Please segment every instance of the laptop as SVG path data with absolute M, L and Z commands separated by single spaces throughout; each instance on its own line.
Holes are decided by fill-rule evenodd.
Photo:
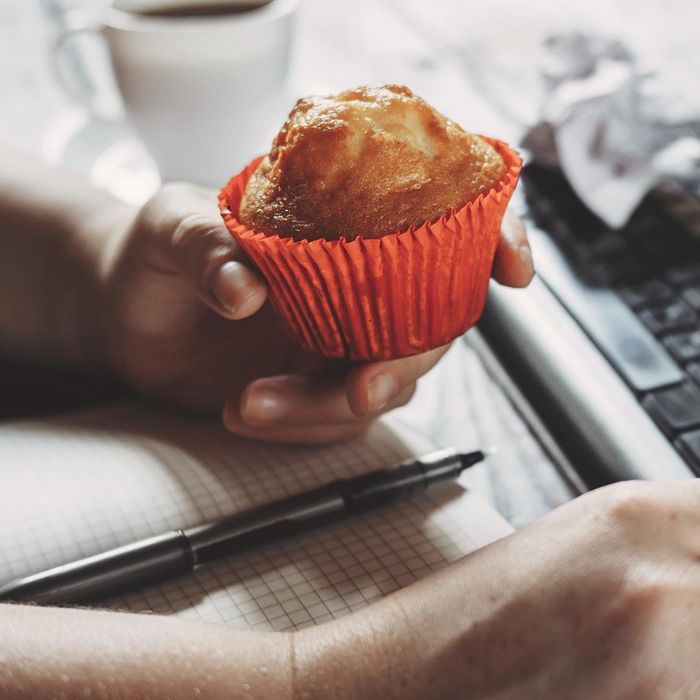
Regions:
M 527 225 L 538 276 L 526 291 L 510 290 L 494 285 L 479 329 L 484 341 L 478 345 L 489 367 L 558 463 L 579 473 L 590 487 L 622 479 L 685 479 L 700 474 L 700 180 L 697 189 L 668 182 L 647 195 L 624 228 L 614 231 L 582 204 L 560 171 L 529 163 L 523 169 L 518 208 Z

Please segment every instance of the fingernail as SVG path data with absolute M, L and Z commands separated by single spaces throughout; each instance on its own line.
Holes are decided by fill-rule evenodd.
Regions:
M 213 277 L 211 284 L 211 290 L 221 307 L 233 317 L 237 317 L 249 301 L 259 290 L 251 286 L 250 273 L 244 266 L 235 261 L 225 262 Z
M 368 381 L 368 396 L 369 412 L 375 412 L 381 410 L 396 394 L 398 390 L 398 386 L 396 381 L 392 375 L 386 374 L 378 374 Z
M 529 244 L 523 242 L 518 248 L 518 256 L 521 262 L 531 275 L 534 273 L 534 263 L 532 253 Z
M 292 407 L 288 397 L 281 391 L 273 387 L 260 387 L 249 392 L 241 409 L 242 418 L 248 423 L 260 425 L 269 425 L 278 422 L 286 417 L 291 413 Z

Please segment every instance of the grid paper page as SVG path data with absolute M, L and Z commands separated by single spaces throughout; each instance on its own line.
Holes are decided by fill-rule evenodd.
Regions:
M 147 537 L 234 513 L 342 478 L 380 468 L 432 449 L 430 443 L 389 417 L 375 423 L 365 436 L 350 443 L 322 448 L 299 448 L 272 446 L 234 438 L 216 424 L 185 418 L 134 402 L 46 420 L 8 423 L 0 427 L 0 582 Z M 452 482 L 394 505 L 198 568 L 196 573 L 107 601 L 107 607 L 188 616 L 259 629 L 291 629 L 324 622 L 364 606 L 492 540 L 510 533 L 509 527 L 493 510 Z

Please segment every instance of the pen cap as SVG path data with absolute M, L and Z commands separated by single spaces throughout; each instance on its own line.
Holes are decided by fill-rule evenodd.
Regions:
M 434 452 L 417 459 L 407 461 L 394 468 L 373 472 L 341 483 L 340 488 L 348 509 L 352 511 L 383 505 L 408 496 L 417 491 L 425 489 L 432 482 L 457 476 L 464 467 L 461 456 L 456 450 L 450 448 Z

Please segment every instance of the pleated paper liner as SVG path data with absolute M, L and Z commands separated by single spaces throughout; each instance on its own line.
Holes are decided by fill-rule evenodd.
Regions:
M 298 241 L 251 230 L 237 220 L 241 200 L 248 181 L 262 158 L 255 159 L 222 189 L 218 201 L 226 226 L 268 282 L 271 300 L 289 333 L 303 348 L 326 357 L 360 360 L 386 360 L 420 353 L 448 343 L 474 325 L 482 313 L 504 213 L 519 176 L 521 160 L 517 153 L 498 140 L 486 138 L 498 151 L 506 164 L 507 172 L 497 187 L 436 221 L 372 239 Z

